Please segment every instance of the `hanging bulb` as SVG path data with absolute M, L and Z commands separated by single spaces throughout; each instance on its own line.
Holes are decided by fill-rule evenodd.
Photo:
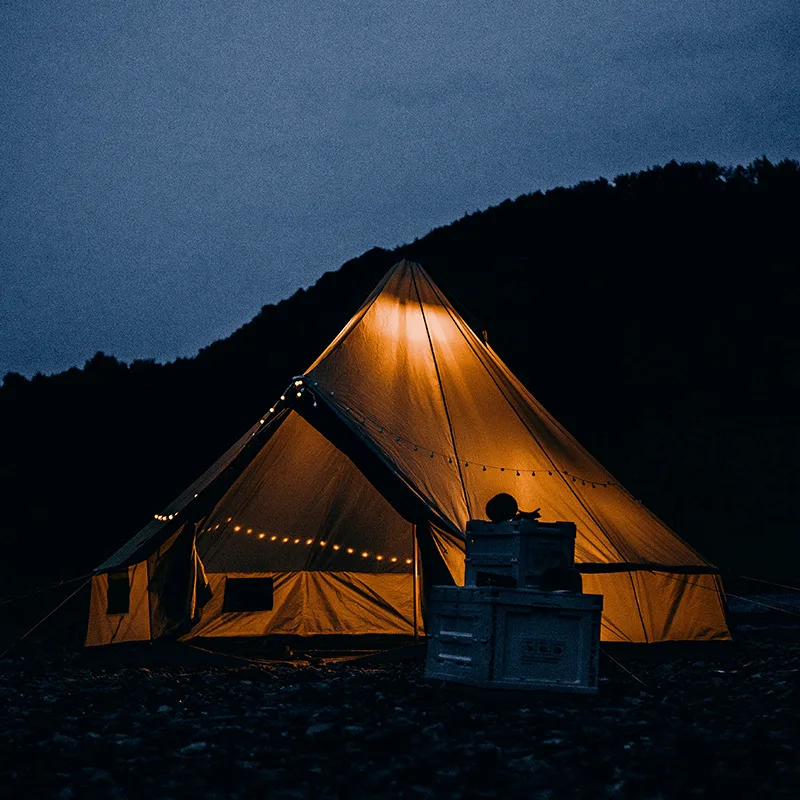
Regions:
M 361 557 L 363 558 L 367 558 L 369 554 L 369 553 L 365 551 L 361 553 Z
M 516 472 L 516 476 L 520 476 L 520 473 L 518 469 Z
M 487 471 L 487 467 L 484 465 L 482 469 L 484 470 L 482 471 Z
M 294 383 L 295 387 L 303 385 L 302 384 L 302 380 L 296 380 Z
M 336 544 L 334 544 L 333 547 L 333 549 L 338 551 L 340 549 L 340 545 Z
M 410 558 L 406 558 L 405 560 L 406 564 L 410 564 L 409 565 L 413 563 L 413 560 Z
M 352 554 L 354 553 L 354 549 L 352 548 L 347 548 L 347 552 L 348 554 Z
M 266 535 L 266 534 L 262 532 L 263 533 L 259 533 L 258 536 L 259 539 L 264 539 Z
M 313 539 L 307 539 L 306 541 L 306 545 L 310 545 L 313 544 Z
M 396 557 L 391 557 L 390 561 L 393 562 L 393 563 L 398 561 L 398 558 Z
M 288 537 L 284 537 L 282 540 L 282 543 L 287 543 L 289 542 L 289 538 Z
M 269 411 L 270 413 L 274 413 L 275 409 L 274 407 L 270 407 Z
M 294 539 L 294 544 L 296 544 L 300 543 L 301 540 L 299 538 L 295 538 L 297 539 Z
M 314 400 L 313 405 L 314 409 L 315 408 L 317 407 L 317 403 L 316 400 Z
M 233 528 L 234 532 L 238 532 L 241 530 L 241 526 L 238 525 Z
M 286 398 L 285 395 L 281 395 L 280 398 L 281 401 L 285 401 Z
M 253 529 L 247 529 L 247 534 L 251 534 L 253 533 Z
M 302 392 L 298 391 L 296 394 L 296 397 L 299 398 L 302 396 Z
M 275 535 L 274 535 L 270 537 L 270 541 L 276 541 L 278 537 Z
M 384 557 L 381 555 L 377 555 L 375 560 L 382 561 Z

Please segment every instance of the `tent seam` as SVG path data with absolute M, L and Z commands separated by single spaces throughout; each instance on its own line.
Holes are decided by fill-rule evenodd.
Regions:
M 459 457 L 453 428 L 438 364 L 424 309 L 417 285 L 416 277 L 414 268 L 412 266 L 411 273 L 412 279 L 430 347 L 443 404 L 450 434 L 459 475 L 461 482 L 468 518 L 472 520 L 472 513 L 465 481 Z

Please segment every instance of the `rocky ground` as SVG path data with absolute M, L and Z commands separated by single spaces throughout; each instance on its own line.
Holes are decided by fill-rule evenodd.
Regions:
M 795 632 L 740 635 L 738 643 L 694 650 L 604 649 L 598 695 L 486 692 L 424 679 L 422 662 L 311 664 L 304 660 L 273 664 L 232 659 L 220 664 L 132 666 L 76 651 L 58 656 L 18 655 L 0 662 L 0 796 L 19 798 L 320 798 L 587 798 L 796 797 L 800 795 L 800 680 L 800 636 Z

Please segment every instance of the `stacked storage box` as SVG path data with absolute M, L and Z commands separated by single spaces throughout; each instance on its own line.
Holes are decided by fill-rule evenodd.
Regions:
M 467 527 L 465 587 L 433 587 L 430 596 L 426 676 L 479 686 L 553 690 L 589 693 L 597 692 L 599 642 L 602 596 L 558 589 L 549 591 L 545 588 L 569 583 L 573 574 L 575 526 L 571 523 L 542 524 L 534 520 L 518 519 L 500 523 L 472 521 Z

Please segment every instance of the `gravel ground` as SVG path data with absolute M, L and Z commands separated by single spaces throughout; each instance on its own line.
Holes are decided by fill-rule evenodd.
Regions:
M 0 663 L 0 722 L 4 738 L 0 763 L 0 796 L 20 798 L 325 798 L 574 798 L 800 797 L 800 681 L 800 635 L 760 635 L 694 653 L 613 649 L 613 657 L 641 680 L 643 685 L 604 654 L 598 695 L 488 692 L 424 679 L 422 663 L 369 664 L 355 661 L 325 665 L 294 662 L 272 664 L 231 661 L 229 666 L 128 666 L 99 661 L 87 653 L 7 659 Z

